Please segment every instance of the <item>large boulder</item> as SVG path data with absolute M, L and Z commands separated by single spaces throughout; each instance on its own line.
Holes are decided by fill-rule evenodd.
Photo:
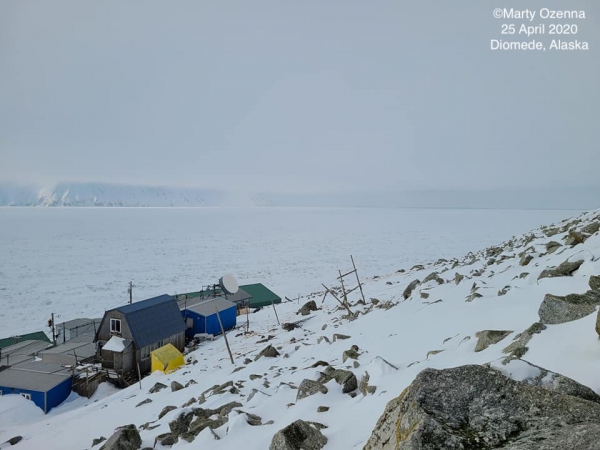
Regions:
M 470 365 L 444 370 L 424 369 L 400 396 L 389 402 L 363 450 L 397 450 L 444 449 L 448 450 L 487 449 L 523 450 L 528 449 L 548 450 L 553 449 L 600 449 L 600 404 L 563 393 L 530 385 L 510 379 L 496 370 L 476 365 Z
M 490 346 L 499 342 L 505 338 L 513 332 L 508 330 L 484 330 L 476 333 L 476 337 L 479 338 L 475 348 L 475 352 L 479 352 L 484 350 Z
M 558 242 L 554 241 L 549 241 L 551 242 L 546 243 L 546 251 L 549 253 L 553 253 L 557 250 L 563 245 Z
M 409 298 L 411 296 L 412 292 L 420 283 L 421 282 L 417 279 L 413 281 L 412 281 L 406 288 L 403 293 L 403 297 L 405 300 Z
M 596 308 L 600 303 L 600 291 L 596 291 L 590 290 L 583 294 L 570 294 L 566 296 L 558 296 L 550 294 L 546 294 L 543 301 L 540 306 L 538 313 L 541 323 L 548 324 L 558 324 L 580 319 L 594 312 Z
M 320 393 L 327 394 L 328 390 L 326 386 L 324 386 L 321 382 L 308 379 L 304 379 L 300 384 L 298 388 L 297 398 L 296 401 L 300 400 L 307 397 L 311 396 L 320 392 Z
M 302 420 L 297 420 L 276 433 L 273 437 L 269 450 L 318 450 L 323 448 L 327 443 L 327 439 L 315 425 L 310 422 L 306 422 Z
M 140 435 L 135 425 L 131 424 L 126 426 L 118 428 L 114 434 L 107 440 L 100 450 L 136 450 L 140 449 L 142 442 Z
M 583 264 L 584 260 L 579 260 L 572 262 L 567 261 L 562 262 L 558 267 L 553 267 L 545 270 L 539 275 L 538 280 L 545 278 L 562 277 L 567 276 L 571 276 L 573 272 L 577 270 Z

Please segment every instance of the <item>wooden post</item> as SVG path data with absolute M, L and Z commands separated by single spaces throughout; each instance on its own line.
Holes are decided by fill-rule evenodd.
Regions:
M 364 293 L 362 287 L 362 285 L 360 281 L 355 263 L 352 255 L 350 255 L 354 270 L 360 290 L 362 299 L 365 305 L 366 303 L 364 296 Z
M 223 327 L 219 312 L 217 307 L 215 307 L 215 311 L 216 311 L 221 330 L 225 340 L 226 345 L 230 358 L 232 364 L 235 365 L 234 361 L 228 342 L 225 331 Z
M 341 270 L 338 270 L 340 277 L 339 277 L 341 284 L 343 296 L 343 301 L 344 299 L 345 304 L 348 304 L 347 296 L 343 280 L 343 276 L 342 275 Z
M 248 334 L 249 330 L 249 302 L 248 305 L 246 307 L 247 323 L 247 331 L 246 331 Z
M 140 365 L 138 361 L 137 366 L 138 377 L 140 385 L 140 390 L 142 389 L 141 376 L 141 374 Z
M 326 291 L 334 297 L 338 302 L 342 306 L 347 310 L 350 315 L 353 315 L 353 313 L 350 309 L 348 305 L 341 301 L 328 287 L 323 284 L 322 285 L 326 290 Z
M 277 312 L 275 306 L 274 300 L 272 300 L 272 305 L 275 312 L 276 317 L 278 324 L 279 326 L 280 324 L 280 322 L 278 318 Z

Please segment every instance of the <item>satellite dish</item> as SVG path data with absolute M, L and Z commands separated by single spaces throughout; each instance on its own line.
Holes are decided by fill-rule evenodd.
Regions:
M 238 283 L 234 276 L 227 274 L 220 278 L 219 283 L 222 290 L 226 293 L 232 295 L 238 291 L 239 287 Z

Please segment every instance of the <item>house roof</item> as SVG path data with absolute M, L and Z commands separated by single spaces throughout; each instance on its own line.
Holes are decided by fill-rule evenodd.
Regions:
M 273 302 L 274 303 L 281 303 L 281 298 L 261 283 L 255 283 L 257 284 L 252 284 L 240 286 L 240 289 L 242 289 L 251 295 L 250 303 L 250 307 L 256 307 L 269 305 Z
M 42 341 L 28 340 L 11 345 L 1 349 L 0 366 L 10 365 L 11 366 L 27 361 L 31 361 L 32 357 L 50 346 L 49 342 Z
M 109 311 L 119 311 L 124 315 L 135 345 L 140 348 L 153 344 L 160 340 L 185 331 L 186 327 L 174 297 L 165 294 L 160 296 L 138 302 L 115 308 Z
M 214 298 L 216 299 L 209 300 L 193 305 L 187 309 L 205 317 L 210 316 L 215 314 L 218 309 L 219 312 L 237 306 L 233 302 L 224 298 Z
M 55 347 L 44 350 L 38 353 L 41 357 L 46 354 L 65 354 L 79 358 L 87 358 L 96 355 L 96 346 L 92 343 L 80 342 L 68 341 L 67 343 L 61 344 Z
M 16 367 L 12 367 L 0 372 L 0 386 L 19 389 L 24 389 L 39 392 L 47 392 L 67 379 L 71 377 L 68 371 L 64 370 L 60 365 L 40 362 L 27 363 Z
M 30 333 L 18 336 L 14 336 L 7 338 L 0 339 L 0 349 L 13 345 L 19 342 L 30 340 L 43 341 L 50 343 L 51 342 L 47 335 L 42 331 L 38 331 L 36 332 Z

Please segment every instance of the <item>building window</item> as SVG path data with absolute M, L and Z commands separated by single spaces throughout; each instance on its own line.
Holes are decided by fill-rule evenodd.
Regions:
M 25 399 L 30 400 L 31 400 L 31 395 L 26 393 L 21 393 L 19 394 L 25 398 Z
M 121 320 L 119 319 L 110 319 L 110 329 L 111 333 L 121 333 Z

